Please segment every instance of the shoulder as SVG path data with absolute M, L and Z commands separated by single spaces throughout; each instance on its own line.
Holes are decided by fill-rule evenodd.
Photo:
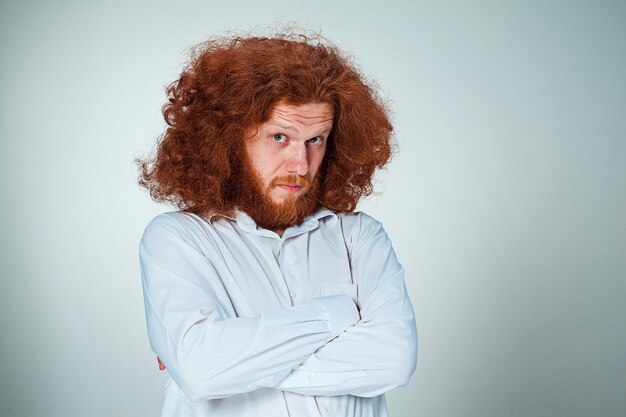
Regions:
M 382 223 L 373 217 L 363 212 L 356 211 L 351 213 L 337 213 L 338 218 L 341 225 L 345 240 L 352 248 L 360 242 L 369 239 L 373 236 L 382 233 L 386 235 L 383 228 Z
M 203 227 L 202 223 L 209 223 L 201 217 L 194 214 L 178 211 L 159 214 L 149 222 L 144 231 L 141 242 L 143 244 L 148 244 L 157 241 L 170 240 L 174 239 L 178 240 L 182 240 L 190 242 L 194 240 L 193 238 Z
M 366 213 L 358 211 L 348 213 L 335 213 L 338 217 L 342 224 L 349 225 L 350 227 L 354 226 L 363 227 L 380 226 L 381 222 Z
M 144 232 L 144 237 L 151 234 L 151 233 L 165 230 L 174 231 L 182 231 L 188 227 L 190 219 L 189 218 L 190 214 L 178 211 L 176 212 L 169 212 L 160 214 L 154 217 L 147 225 Z

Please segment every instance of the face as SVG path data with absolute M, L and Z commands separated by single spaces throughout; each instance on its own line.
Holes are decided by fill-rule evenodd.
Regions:
M 280 232 L 288 227 L 300 223 L 319 206 L 319 180 L 316 176 L 324 156 L 327 142 L 333 123 L 333 111 L 331 105 L 318 103 L 302 105 L 276 104 L 269 120 L 255 128 L 245 142 L 245 157 L 238 176 L 238 207 L 252 217 L 260 227 Z
M 247 140 L 245 148 L 248 160 L 256 174 L 267 197 L 277 204 L 296 199 L 306 192 L 311 185 L 324 157 L 328 138 L 333 125 L 333 109 L 328 103 L 312 103 L 303 105 L 276 104 L 269 120 L 258 127 L 253 137 Z

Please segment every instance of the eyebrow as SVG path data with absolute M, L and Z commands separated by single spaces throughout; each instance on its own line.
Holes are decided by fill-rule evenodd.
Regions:
M 289 125 L 273 122 L 268 123 L 268 127 L 272 127 L 281 129 L 287 131 L 293 132 L 297 132 L 299 130 L 291 125 Z M 324 132 L 328 130 L 332 130 L 332 122 L 331 122 L 316 130 L 319 132 Z
M 269 127 L 276 127 L 280 129 L 288 131 L 295 132 L 298 130 L 292 126 L 279 124 L 277 123 L 270 123 Z

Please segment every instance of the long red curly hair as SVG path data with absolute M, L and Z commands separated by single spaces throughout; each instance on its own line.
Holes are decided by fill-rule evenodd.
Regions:
M 338 212 L 352 212 L 361 197 L 371 194 L 374 171 L 388 164 L 393 150 L 393 130 L 386 107 L 374 88 L 336 48 L 318 36 L 292 35 L 275 35 L 271 37 L 235 37 L 210 40 L 196 47 L 191 60 L 178 79 L 167 87 L 168 101 L 161 110 L 168 126 L 161 138 L 154 157 L 138 161 L 140 168 L 139 184 L 148 189 L 154 201 L 174 203 L 180 209 L 198 213 L 231 213 L 237 205 L 237 176 L 241 163 L 243 143 L 251 128 L 267 121 L 274 106 L 278 101 L 296 105 L 317 102 L 329 103 L 334 109 L 334 123 L 322 165 L 317 173 L 320 177 L 319 204 Z

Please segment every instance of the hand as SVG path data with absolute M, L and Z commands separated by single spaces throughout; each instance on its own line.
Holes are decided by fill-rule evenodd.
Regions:
M 158 361 L 159 370 L 163 371 L 164 369 L 165 371 L 166 367 L 165 365 L 157 355 L 157 363 Z

